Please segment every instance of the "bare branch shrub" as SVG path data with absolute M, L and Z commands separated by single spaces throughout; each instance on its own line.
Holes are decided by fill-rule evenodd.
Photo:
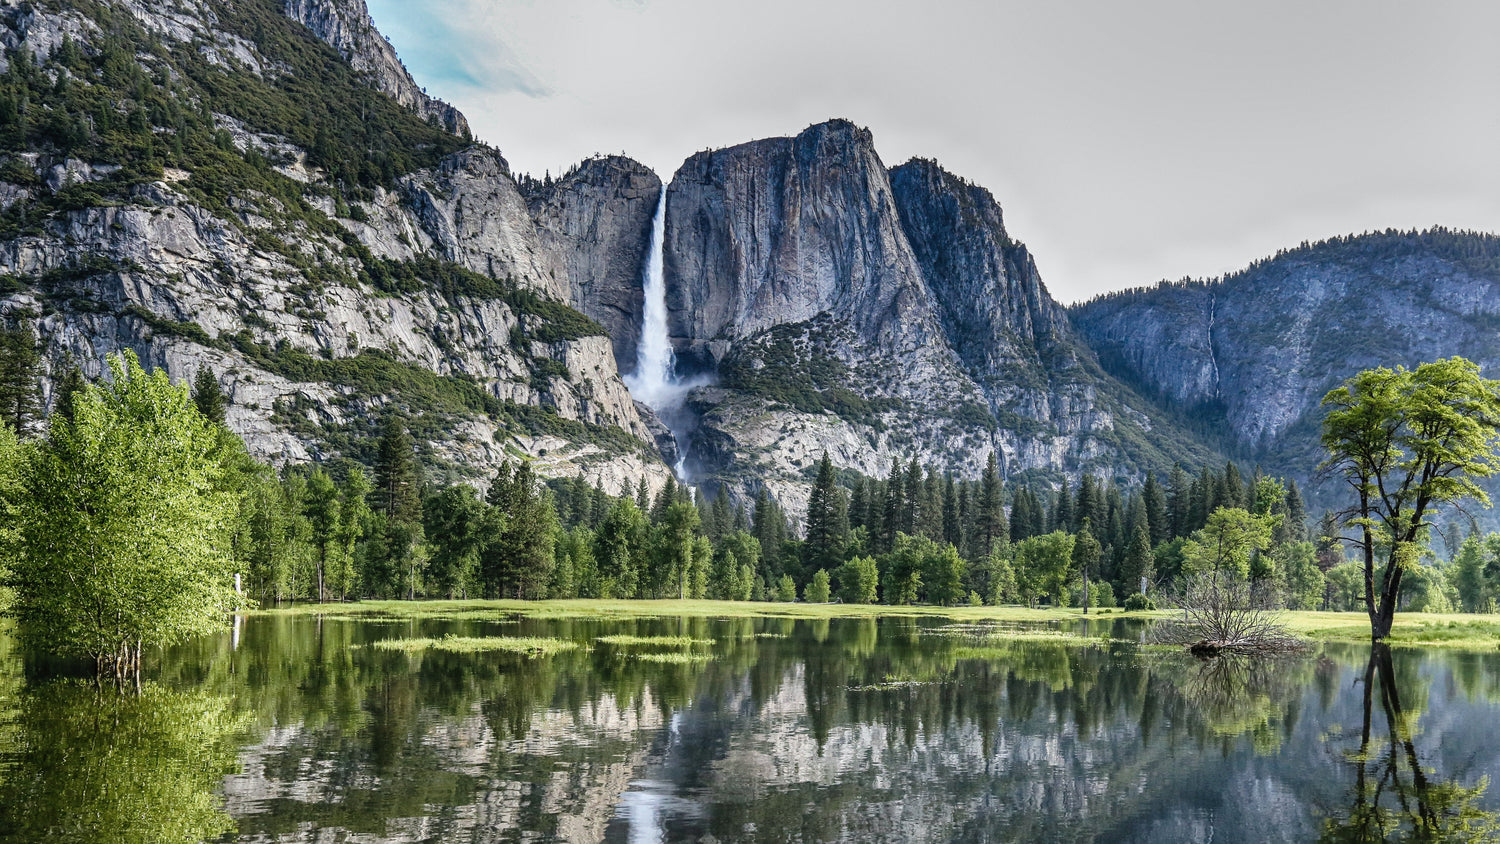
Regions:
M 1156 642 L 1186 646 L 1194 655 L 1207 658 L 1227 653 L 1255 656 L 1287 653 L 1303 649 L 1306 643 L 1289 632 L 1283 623 L 1284 615 L 1274 590 L 1259 588 L 1243 578 L 1222 572 L 1196 576 L 1188 581 L 1178 601 L 1182 613 L 1181 620 L 1160 623 L 1152 632 Z

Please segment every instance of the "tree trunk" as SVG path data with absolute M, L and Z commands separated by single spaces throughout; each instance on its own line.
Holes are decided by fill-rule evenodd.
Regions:
M 1083 591 L 1083 614 L 1087 615 L 1089 610 L 1090 594 L 1090 589 L 1089 574 L 1086 567 L 1083 573 L 1084 588 Z

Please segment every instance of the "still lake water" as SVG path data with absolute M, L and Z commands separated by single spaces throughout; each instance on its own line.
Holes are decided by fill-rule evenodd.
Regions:
M 1490 840 L 1500 802 L 1486 783 L 1500 776 L 1500 655 L 1416 650 L 1372 655 L 1368 647 L 1329 645 L 1307 657 L 1266 663 L 1214 662 L 1138 647 L 1139 625 L 1095 622 L 1088 640 L 1010 636 L 1015 627 L 955 624 L 941 619 L 583 618 L 366 620 L 259 615 L 244 620 L 239 631 L 168 652 L 139 695 L 100 694 L 84 684 L 26 677 L 9 637 L 0 630 L 0 840 L 9 841 L 708 841 L 1010 841 L 1233 842 L 1401 840 L 1426 827 L 1429 840 Z M 556 637 L 582 646 L 541 658 L 502 652 L 399 651 L 370 646 L 381 639 L 446 635 Z M 599 636 L 711 638 L 712 645 L 607 644 Z

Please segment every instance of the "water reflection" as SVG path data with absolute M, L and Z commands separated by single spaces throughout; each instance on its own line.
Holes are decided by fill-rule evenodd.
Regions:
M 1488 777 L 1482 777 L 1470 788 L 1434 769 L 1425 768 L 1416 748 L 1418 712 L 1409 712 L 1402 706 L 1402 686 L 1413 687 L 1398 680 L 1391 650 L 1386 646 L 1373 647 L 1360 684 L 1363 692 L 1363 716 L 1357 748 L 1347 754 L 1356 773 L 1349 810 L 1326 821 L 1320 842 L 1355 842 L 1401 840 L 1436 842 L 1467 842 L 1494 839 L 1500 831 L 1500 816 L 1480 805 L 1488 789 Z M 1375 729 L 1384 728 L 1384 742 L 1374 736 Z
M 0 635 L 0 839 L 23 841 L 68 840 L 69 807 L 88 807 L 95 839 L 274 841 L 829 841 L 1242 841 L 1481 840 L 1494 835 L 1496 800 L 1484 787 L 1500 766 L 1500 738 L 1493 729 L 1500 655 L 1398 652 L 1332 646 L 1301 660 L 1207 662 L 1137 647 L 1137 627 L 1095 624 L 1086 638 L 903 618 L 875 620 L 507 618 L 483 615 L 380 621 L 251 616 L 238 631 L 166 654 L 142 696 L 103 698 L 81 686 L 24 680 Z M 581 646 L 547 655 L 371 647 L 380 640 L 447 636 L 553 637 Z M 645 644 L 600 644 L 606 635 L 634 636 Z

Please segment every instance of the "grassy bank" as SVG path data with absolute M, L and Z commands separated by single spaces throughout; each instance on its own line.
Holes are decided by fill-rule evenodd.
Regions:
M 693 600 L 577 600 L 541 601 L 498 600 L 372 601 L 338 604 L 302 604 L 255 612 L 362 618 L 493 618 L 513 616 L 567 618 L 716 617 L 829 618 L 866 617 L 934 617 L 965 621 L 1030 622 L 1042 624 L 1085 619 L 1079 608 L 885 606 L 877 605 L 740 602 Z M 1404 613 L 1397 616 L 1391 642 L 1394 646 L 1488 649 L 1500 647 L 1500 615 Z M 1294 633 L 1316 641 L 1368 642 L 1369 624 L 1364 613 L 1286 612 L 1283 620 Z M 1134 618 L 1138 619 L 1171 618 L 1173 611 L 1127 613 L 1116 609 L 1088 615 L 1093 619 Z

